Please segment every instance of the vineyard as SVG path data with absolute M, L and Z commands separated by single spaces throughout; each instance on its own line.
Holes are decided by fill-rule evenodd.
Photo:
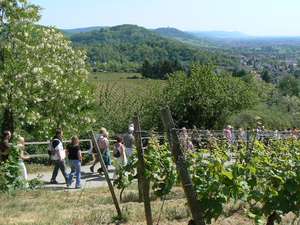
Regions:
M 300 225 L 300 130 L 300 76 L 298 39 L 269 40 L 253 39 L 229 43 L 203 39 L 172 28 L 150 29 L 128 24 L 71 34 L 54 26 L 45 25 L 41 19 L 44 6 L 39 6 L 29 0 L 0 0 L 0 225 L 46 225 L 53 224 L 94 225 L 98 224 L 155 225 Z M 58 0 L 55 5 L 61 9 L 48 14 L 60 18 L 56 13 L 63 12 L 66 21 L 58 20 L 66 24 L 72 17 L 66 11 L 80 7 L 74 13 L 80 21 L 97 16 L 84 16 L 83 3 L 71 5 Z M 185 11 L 191 16 L 196 7 L 183 9 L 182 6 L 196 6 L 195 0 L 193 4 L 183 2 L 179 11 L 169 8 L 176 18 Z M 104 15 L 96 6 L 107 12 L 110 17 L 117 14 L 102 7 L 110 2 L 94 1 L 93 6 L 97 15 Z M 124 13 L 134 17 L 141 14 L 144 22 L 146 14 L 145 7 L 148 1 L 143 1 L 140 13 Z M 137 10 L 129 4 L 123 4 L 117 20 L 128 8 Z M 152 9 L 161 11 L 165 17 L 164 8 L 158 5 Z M 75 174 L 76 180 L 75 188 L 71 185 Z M 62 172 L 56 177 L 58 168 Z
M 160 93 L 165 84 L 164 81 L 157 80 L 141 79 L 141 75 L 137 73 L 115 73 L 103 72 L 101 73 L 91 73 L 89 76 L 89 81 L 94 88 L 95 98 L 97 106 L 95 110 L 95 116 L 98 122 L 100 120 L 98 127 L 104 126 L 116 131 L 124 131 L 128 125 L 128 121 L 132 120 L 132 115 L 137 111 L 150 111 L 148 105 L 151 104 L 153 96 L 155 96 Z M 148 127 L 152 122 L 149 118 Z
M 293 215 L 292 219 L 288 224 L 298 224 L 300 197 L 300 139 L 290 132 L 247 130 L 242 134 L 237 131 L 233 133 L 233 137 L 230 141 L 223 131 L 211 130 L 202 130 L 195 128 L 190 130 L 176 128 L 168 108 L 162 110 L 162 114 L 165 130 L 160 132 L 142 130 L 139 123 L 139 118 L 136 114 L 133 120 L 135 127 L 136 148 L 133 155 L 129 159 L 128 163 L 118 170 L 117 178 L 112 183 L 105 168 L 105 176 L 112 198 L 109 202 L 115 205 L 118 216 L 113 220 L 127 222 L 125 207 L 130 201 L 144 203 L 147 225 L 158 224 L 164 224 L 165 218 L 163 214 L 175 195 L 181 195 L 180 202 L 187 202 L 187 206 L 181 209 L 185 211 L 184 224 L 214 224 L 222 218 L 230 217 L 237 211 L 228 209 L 229 205 L 234 206 L 255 224 L 278 225 L 288 215 Z M 138 191 L 136 198 L 128 197 L 134 188 L 137 179 Z M 101 152 L 92 132 L 88 140 Z M 111 214 L 115 210 L 110 206 Z M 105 163 L 100 161 L 103 169 Z M 83 192 L 78 197 L 79 202 Z M 107 199 L 111 199 L 107 193 Z M 158 203 L 155 199 L 161 199 Z M 138 213 L 142 214 L 141 208 Z M 180 190 L 180 185 L 184 193 Z M 178 201 L 176 196 L 174 201 Z
M 245 213 L 257 224 L 263 224 L 272 225 L 280 221 L 283 216 L 289 213 L 299 216 L 300 192 L 300 141 L 286 135 L 279 139 L 272 136 L 259 137 L 255 131 L 247 131 L 247 139 L 240 139 L 231 144 L 221 135 L 216 135 L 195 129 L 190 132 L 198 142 L 192 150 L 185 147 L 181 140 L 180 148 L 184 157 L 172 160 L 170 145 L 165 142 L 166 137 L 154 133 L 148 141 L 148 146 L 145 150 L 144 155 L 146 180 L 151 183 L 153 193 L 164 201 L 165 196 L 169 194 L 173 186 L 181 182 L 185 185 L 190 185 L 183 182 L 184 178 L 177 175 L 175 167 L 179 173 L 182 168 L 177 168 L 180 163 L 186 164 L 195 191 L 197 195 L 197 203 L 200 210 L 197 214 L 202 214 L 199 221 L 190 222 L 190 224 L 210 224 L 224 214 L 225 207 L 232 202 L 243 202 Z M 138 165 L 138 158 L 135 153 L 127 165 L 120 171 L 119 178 L 115 183 L 119 189 L 126 189 L 135 178 Z M 179 140 L 183 130 L 175 130 Z M 175 140 L 171 138 L 171 145 L 174 145 Z M 190 204 L 191 212 L 194 206 Z

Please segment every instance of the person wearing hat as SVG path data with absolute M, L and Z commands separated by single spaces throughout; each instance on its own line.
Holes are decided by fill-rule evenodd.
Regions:
M 124 136 L 123 139 L 125 147 L 125 149 L 126 157 L 128 158 L 132 155 L 133 151 L 134 144 L 135 140 L 133 133 L 134 132 L 134 128 L 133 126 L 129 126 L 128 131 Z

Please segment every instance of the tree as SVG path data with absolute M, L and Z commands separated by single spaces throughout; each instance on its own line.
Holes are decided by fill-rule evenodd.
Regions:
M 237 77 L 243 77 L 247 75 L 247 71 L 244 69 L 239 67 L 235 67 L 232 72 L 232 76 Z
M 263 71 L 263 72 L 261 76 L 262 80 L 263 80 L 267 83 L 271 83 L 272 82 L 272 78 L 267 70 Z
M 295 77 L 295 78 L 299 79 L 300 77 L 300 70 L 298 69 L 299 70 L 295 70 L 293 73 L 293 74 Z
M 185 69 L 183 67 L 178 60 L 171 61 L 169 60 L 165 60 L 156 62 L 152 64 L 147 60 L 145 60 L 142 66 L 141 71 L 142 75 L 145 77 L 155 79 L 166 79 L 168 75 L 177 71 L 181 71 Z
M 297 80 L 294 76 L 290 75 L 289 75 L 282 78 L 279 83 L 279 88 L 283 95 L 288 96 L 299 96 L 300 92 L 300 85 L 299 80 Z
M 191 127 L 195 125 L 199 127 L 212 128 L 219 128 L 223 126 L 227 118 L 234 113 L 246 108 L 251 107 L 256 101 L 256 95 L 247 84 L 238 78 L 234 78 L 230 76 L 218 75 L 215 73 L 212 67 L 207 65 L 201 66 L 197 65 L 192 67 L 190 76 L 188 76 L 183 72 L 179 72 L 172 75 L 169 79 L 165 92 L 166 102 L 170 107 L 179 126 L 184 126 Z
M 0 71 L 0 108 L 2 112 L 2 130 L 7 129 L 12 131 L 19 130 L 25 130 L 39 137 L 49 137 L 49 132 L 58 127 L 63 127 L 65 130 L 74 132 L 84 128 L 90 124 L 91 120 L 88 114 L 91 103 L 91 91 L 87 83 L 87 71 L 85 63 L 86 56 L 83 52 L 72 49 L 70 41 L 64 38 L 63 34 L 52 28 L 40 26 L 35 24 L 40 18 L 38 6 L 29 4 L 27 0 L 2 0 L 0 3 L 0 19 L 2 67 Z
M 144 60 L 141 70 L 142 75 L 145 77 L 150 77 L 152 73 L 152 66 L 148 60 L 146 60 L 148 59 Z

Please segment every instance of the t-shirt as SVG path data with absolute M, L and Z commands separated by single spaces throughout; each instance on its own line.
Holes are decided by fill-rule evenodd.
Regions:
M 80 150 L 81 150 L 79 145 L 69 145 L 68 147 L 67 145 L 68 155 L 68 159 L 71 160 L 80 160 L 78 152 L 79 154 Z
M 65 159 L 65 152 L 64 150 L 62 141 L 59 141 L 61 140 L 55 138 L 54 140 L 53 138 L 52 145 L 52 146 L 55 151 L 55 153 L 53 157 L 54 160 L 59 160 L 61 158 L 62 160 Z
M 125 133 L 123 140 L 124 140 L 124 144 L 126 148 L 133 148 L 134 142 L 135 140 L 133 134 L 131 134 L 127 133 L 126 135 Z

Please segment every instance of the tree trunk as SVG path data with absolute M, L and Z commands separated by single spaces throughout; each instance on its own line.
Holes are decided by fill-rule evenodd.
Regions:
M 14 119 L 13 112 L 11 108 L 8 107 L 4 109 L 3 116 L 2 126 L 1 129 L 2 133 L 7 130 L 11 132 L 12 135 L 14 132 L 15 127 L 14 124 Z
M 190 224 L 197 225 L 205 225 L 204 217 L 202 211 L 203 207 L 200 202 L 197 198 L 197 194 L 192 181 L 190 174 L 188 170 L 188 166 L 177 134 L 175 128 L 175 124 L 171 114 L 171 110 L 167 107 L 161 110 L 161 115 L 164 126 L 166 131 L 167 131 L 170 148 L 173 158 L 174 162 L 176 165 L 177 172 L 181 180 L 182 186 L 183 187 L 188 204 L 190 210 L 193 218 L 193 221 L 190 222 Z

